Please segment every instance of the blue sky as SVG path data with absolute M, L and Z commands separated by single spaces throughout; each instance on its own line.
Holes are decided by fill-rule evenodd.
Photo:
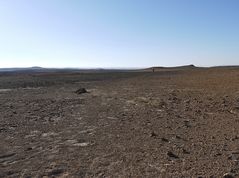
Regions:
M 239 65 L 239 0 L 0 0 L 0 67 L 27 67 L 31 66 L 54 67 L 137 67 L 162 66 L 173 66 L 191 64 L 202 66 L 225 65 Z

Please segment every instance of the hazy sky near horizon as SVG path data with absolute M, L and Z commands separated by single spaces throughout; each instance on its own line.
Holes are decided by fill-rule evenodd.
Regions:
M 0 0 L 0 68 L 5 67 L 27 67 L 31 66 L 54 67 L 137 67 L 162 66 L 173 66 L 191 64 L 202 66 L 225 65 L 239 65 L 239 0 Z

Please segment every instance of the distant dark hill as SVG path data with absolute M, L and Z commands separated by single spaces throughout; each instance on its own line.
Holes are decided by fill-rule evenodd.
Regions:
M 51 69 L 50 69 L 39 67 L 30 67 L 28 68 L 0 68 L 0 72 L 3 73 L 30 73 L 34 72 L 32 73 L 37 72 L 48 72 L 53 70 Z
M 181 70 L 192 69 L 196 69 L 200 67 L 196 67 L 196 66 L 191 64 L 191 65 L 180 66 L 172 67 L 159 67 L 155 66 L 157 67 L 153 67 L 145 69 L 147 72 L 147 70 L 151 70 L 151 72 L 154 68 L 154 71 L 169 70 Z
M 223 68 L 228 69 L 238 69 L 239 67 L 239 65 L 236 65 L 232 66 L 214 66 L 210 68 L 214 68 L 215 69 L 216 68 L 221 69 L 225 69 Z
M 239 66 L 223 66 L 203 67 L 198 67 L 192 64 L 190 65 L 179 66 L 173 67 L 165 67 L 157 66 L 143 69 L 129 68 L 123 68 L 113 69 L 107 68 L 109 69 L 99 68 L 51 68 L 45 68 L 37 66 L 30 67 L 26 68 L 0 68 L 0 74 L 23 74 L 42 73 L 79 73 L 77 72 L 84 73 L 100 73 L 119 72 L 150 72 L 154 70 L 155 72 L 158 71 L 176 71 L 187 70 L 206 69 L 234 69 L 238 70 Z
M 37 66 L 33 66 L 33 67 L 28 68 L 30 69 L 44 69 L 44 68 Z
M 40 73 L 73 73 L 77 72 L 88 73 L 96 73 L 113 72 L 120 72 L 131 71 L 135 71 L 135 69 L 112 69 L 94 68 L 90 69 L 82 68 L 44 68 L 36 66 L 32 67 L 26 68 L 0 68 L 0 73 L 3 74 L 5 73 L 10 74 L 17 74 L 24 73 L 22 74 Z

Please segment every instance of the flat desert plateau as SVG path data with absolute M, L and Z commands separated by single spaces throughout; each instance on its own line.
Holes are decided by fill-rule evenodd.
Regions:
M 239 67 L 198 68 L 189 66 L 184 68 L 172 68 L 166 69 L 156 68 L 154 73 L 150 70 L 111 72 L 66 72 L 18 73 L 4 72 L 0 74 L 0 177 L 28 178 L 55 177 L 82 177 L 134 178 L 159 177 L 166 178 L 170 177 L 183 178 L 193 177 L 198 178 L 239 177 Z M 79 88 L 85 88 L 87 93 L 75 93 Z

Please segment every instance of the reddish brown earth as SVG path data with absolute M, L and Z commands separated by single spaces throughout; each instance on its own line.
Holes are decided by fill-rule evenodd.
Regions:
M 239 177 L 239 68 L 196 69 L 173 70 L 150 72 L 140 72 L 93 74 L 70 74 L 66 73 L 48 74 L 27 74 L 11 75 L 5 74 L 0 76 L 0 177 L 89 177 L 130 177 L 134 178 L 157 177 L 212 177 Z M 78 94 L 74 92 L 81 87 L 87 88 L 88 93 Z

